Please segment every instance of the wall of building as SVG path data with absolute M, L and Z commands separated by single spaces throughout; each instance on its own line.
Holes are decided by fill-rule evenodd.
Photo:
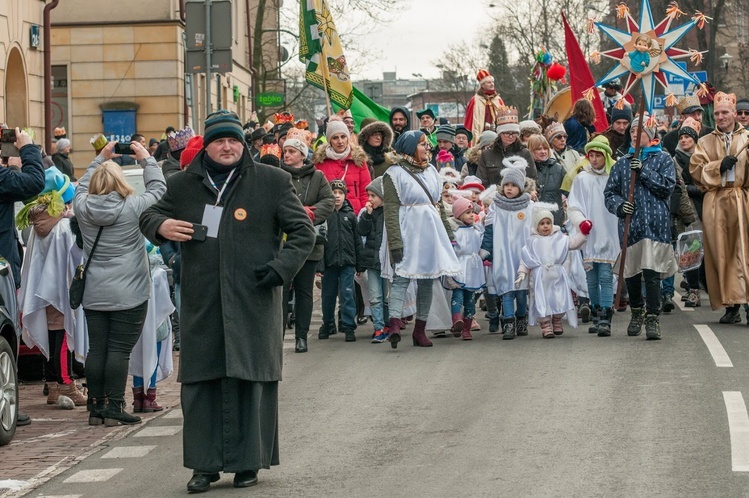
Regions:
M 38 143 L 43 141 L 43 54 L 40 37 L 38 48 L 32 48 L 30 33 L 32 25 L 42 26 L 44 2 L 39 0 L 1 0 L 0 5 L 0 122 L 6 123 L 10 126 L 29 127 L 36 133 Z

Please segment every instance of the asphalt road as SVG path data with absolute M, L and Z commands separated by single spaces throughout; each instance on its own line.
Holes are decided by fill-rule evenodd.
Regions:
M 260 472 L 260 484 L 253 489 L 233 489 L 230 474 L 212 486 L 211 496 L 749 496 L 749 421 L 742 401 L 749 393 L 749 326 L 716 324 L 721 313 L 704 308 L 686 312 L 678 309 L 662 318 L 664 340 L 652 342 L 625 336 L 629 313 L 615 315 L 612 338 L 588 335 L 587 326 L 551 340 L 543 339 L 537 326 L 529 337 L 506 341 L 484 330 L 468 343 L 455 338 L 437 339 L 432 349 L 413 348 L 408 336 L 398 349 L 369 343 L 369 326 L 360 327 L 357 343 L 345 343 L 340 333 L 326 342 L 311 338 L 309 354 L 293 354 L 293 334 L 287 336 L 284 378 L 280 388 L 281 466 Z M 184 496 L 190 471 L 181 466 L 181 413 L 176 409 L 149 423 L 144 429 L 110 445 L 33 491 L 29 496 Z M 139 458 L 103 458 L 143 453 Z M 700 335 L 694 324 L 708 325 Z M 717 348 L 715 358 L 706 344 Z M 719 356 L 721 345 L 727 356 Z

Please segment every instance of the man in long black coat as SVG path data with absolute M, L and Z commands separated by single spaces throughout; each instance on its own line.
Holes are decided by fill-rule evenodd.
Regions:
M 155 245 L 170 240 L 181 242 L 181 356 L 179 377 L 184 418 L 184 465 L 194 471 L 187 489 L 192 492 L 206 491 L 222 472 L 235 472 L 234 485 L 242 488 L 257 483 L 257 470 L 278 464 L 278 383 L 281 379 L 283 342 L 282 285 L 292 280 L 313 249 L 315 238 L 313 227 L 293 189 L 290 175 L 280 169 L 253 163 L 245 145 L 242 126 L 236 114 L 223 110 L 209 115 L 205 123 L 204 148 L 185 170 L 169 177 L 166 195 L 141 216 L 141 230 Z M 193 223 L 208 226 L 207 237 L 202 241 L 193 238 Z

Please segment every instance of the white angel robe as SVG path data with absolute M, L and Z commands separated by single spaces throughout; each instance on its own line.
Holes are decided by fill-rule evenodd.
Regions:
M 151 294 L 149 298 L 147 313 L 141 335 L 131 354 L 128 371 L 129 375 L 143 377 L 147 389 L 149 380 L 158 366 L 156 381 L 158 382 L 170 376 L 173 371 L 172 344 L 172 334 L 170 316 L 175 309 L 170 297 L 169 285 L 166 271 L 160 267 L 155 267 L 151 272 Z M 167 325 L 169 332 L 166 338 L 161 341 L 161 353 L 157 356 L 157 330 L 163 324 Z
M 512 211 L 499 208 L 496 201 L 490 207 L 486 220 L 486 225 L 493 225 L 493 241 L 491 277 L 487 284 L 489 294 L 501 296 L 511 291 L 528 289 L 528 284 L 525 280 L 517 289 L 514 284 L 520 264 L 522 248 L 526 240 L 530 235 L 533 202 L 529 202 L 527 206 L 517 211 Z
M 460 266 L 443 223 L 438 208 L 431 201 L 424 190 L 414 178 L 401 166 L 393 166 L 385 172 L 392 180 L 401 203 L 399 210 L 399 221 L 403 245 L 403 260 L 391 269 L 386 233 L 383 234 L 383 242 L 380 252 L 380 258 L 383 276 L 392 280 L 393 273 L 408 279 L 433 279 L 445 276 L 457 276 L 460 272 Z M 418 175 L 434 200 L 438 200 L 441 196 L 442 184 L 438 173 L 434 167 L 427 167 L 423 174 Z
M 64 323 L 67 339 L 68 349 L 74 352 L 77 360 L 83 363 L 88 352 L 88 335 L 85 317 L 82 307 L 72 311 L 69 299 L 69 286 L 77 267 L 83 260 L 83 252 L 75 243 L 75 238 L 70 229 L 70 219 L 62 218 L 55 225 L 46 237 L 40 237 L 32 228 L 25 253 L 21 277 L 21 286 L 18 293 L 18 304 L 22 318 L 22 337 L 26 346 L 37 347 L 46 358 L 50 357 L 46 310 L 46 306 L 52 306 L 64 315 Z
M 486 278 L 484 270 L 483 262 L 479 254 L 484 230 L 482 226 L 478 224 L 468 226 L 463 224 L 455 226 L 453 231 L 456 243 L 455 252 L 461 267 L 461 274 L 455 277 L 445 277 L 453 280 L 461 288 L 473 291 L 478 291 L 482 289 L 486 286 Z
M 530 325 L 536 325 L 539 319 L 548 318 L 556 314 L 566 314 L 567 320 L 572 327 L 577 327 L 577 315 L 571 293 L 571 284 L 566 271 L 563 265 L 570 249 L 570 238 L 561 232 L 556 225 L 552 234 L 548 236 L 531 235 L 522 250 L 521 262 L 524 267 L 530 271 L 530 278 L 525 278 L 523 282 L 530 280 L 530 297 L 528 318 Z

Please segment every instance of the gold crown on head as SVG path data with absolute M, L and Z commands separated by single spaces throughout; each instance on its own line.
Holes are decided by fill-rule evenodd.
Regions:
M 497 114 L 497 120 L 496 118 L 497 125 L 512 123 L 518 124 L 518 111 L 516 107 L 511 106 L 500 108 Z
M 719 91 L 715 94 L 714 99 L 714 108 L 721 106 L 726 106 L 731 108 L 735 108 L 736 104 L 736 95 L 733 93 L 728 94 Z
M 689 95 L 691 96 L 686 96 L 679 100 L 677 106 L 677 110 L 681 115 L 687 109 L 691 107 L 702 107 L 698 96 L 696 95 Z

